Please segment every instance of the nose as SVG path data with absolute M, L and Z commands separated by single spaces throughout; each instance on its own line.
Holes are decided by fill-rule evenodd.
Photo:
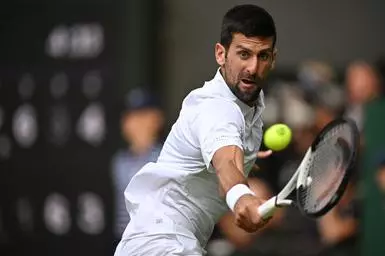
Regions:
M 247 72 L 251 75 L 255 75 L 257 73 L 259 64 L 258 57 L 256 56 L 252 57 L 254 58 L 250 58 L 247 66 Z

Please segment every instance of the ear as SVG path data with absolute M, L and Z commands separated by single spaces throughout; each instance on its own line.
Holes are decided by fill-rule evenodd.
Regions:
M 273 70 L 275 67 L 276 62 L 277 52 L 278 51 L 277 48 L 274 48 L 273 56 L 272 60 L 271 69 Z
M 226 58 L 226 50 L 224 46 L 219 43 L 216 43 L 215 48 L 215 54 L 216 60 L 219 66 L 223 66 L 225 64 Z

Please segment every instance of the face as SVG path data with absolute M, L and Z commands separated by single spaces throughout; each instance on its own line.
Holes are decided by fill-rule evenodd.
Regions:
M 377 94 L 379 82 L 374 72 L 370 66 L 361 65 L 357 65 L 351 67 L 348 69 L 346 79 L 348 96 L 351 103 L 356 103 L 361 104 L 367 102 Z
M 123 116 L 122 123 L 122 132 L 124 137 L 127 142 L 134 144 L 139 144 L 157 135 L 163 124 L 163 116 L 160 110 L 148 108 L 149 109 L 145 109 L 133 111 Z
M 249 105 L 252 106 L 258 98 L 259 94 L 270 71 L 273 69 L 276 55 L 276 51 L 273 47 L 273 37 L 247 37 L 240 33 L 235 33 L 228 49 L 218 43 L 216 44 L 215 51 L 217 63 L 221 66 L 221 72 L 224 79 L 227 84 L 232 91 L 240 100 Z

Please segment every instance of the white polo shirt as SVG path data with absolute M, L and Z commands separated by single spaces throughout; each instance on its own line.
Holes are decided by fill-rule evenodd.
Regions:
M 238 100 L 228 87 L 218 69 L 215 76 L 211 81 L 205 82 L 204 86 L 193 91 L 184 99 L 179 117 L 173 126 L 165 142 L 157 162 L 145 165 L 132 179 L 125 191 L 126 205 L 131 217 L 131 221 L 124 232 L 123 239 L 128 239 L 136 237 L 152 236 L 158 234 L 179 234 L 199 241 L 200 246 L 204 248 L 212 232 L 215 224 L 224 213 L 229 210 L 224 199 L 219 196 L 218 181 L 215 171 L 210 163 L 214 154 L 219 148 L 229 145 L 236 145 L 244 151 L 245 176 L 247 176 L 256 159 L 256 155 L 260 147 L 262 136 L 262 126 L 261 113 L 264 107 L 262 91 L 256 107 L 250 107 Z

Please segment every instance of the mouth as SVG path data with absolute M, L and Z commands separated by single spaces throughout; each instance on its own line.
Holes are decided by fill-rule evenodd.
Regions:
M 242 85 L 243 88 L 247 90 L 250 90 L 256 88 L 257 86 L 256 82 L 254 80 L 246 79 L 241 79 Z
M 241 81 L 245 84 L 255 85 L 256 84 L 254 80 L 246 79 L 241 79 Z

